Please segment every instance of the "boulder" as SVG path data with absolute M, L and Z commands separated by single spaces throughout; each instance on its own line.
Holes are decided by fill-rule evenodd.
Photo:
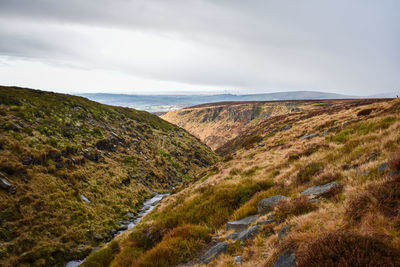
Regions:
M 303 191 L 302 194 L 308 196 L 312 198 L 316 198 L 330 193 L 334 190 L 340 188 L 344 186 L 345 185 L 339 182 L 331 182 L 326 184 L 311 187 Z
M 226 241 L 227 240 L 231 239 L 236 240 L 240 233 L 241 232 L 236 232 L 231 234 L 230 234 L 226 237 Z
M 282 127 L 281 130 L 281 131 L 285 131 L 291 129 L 292 127 L 292 125 L 286 125 Z
M 246 229 L 254 222 L 258 219 L 258 215 L 254 215 L 241 219 L 242 220 L 233 221 L 226 223 L 226 230 L 230 230 L 233 229 L 236 231 L 240 231 Z
M 1 172 L 0 174 L 0 188 L 4 189 L 6 191 L 11 194 L 15 194 L 16 192 L 16 187 L 11 184 Z
M 278 233 L 278 241 L 281 242 L 286 235 L 290 232 L 291 228 L 291 226 L 289 225 L 285 225 L 287 226 L 282 227 L 280 231 Z
M 249 228 L 248 229 L 241 232 L 239 234 L 236 238 L 233 238 L 233 240 L 237 240 L 244 241 L 248 240 L 252 238 L 254 238 L 255 235 L 259 233 L 259 226 L 257 225 L 254 226 Z
M 272 197 L 271 197 L 261 200 L 258 204 L 258 213 L 266 213 L 272 211 L 278 202 L 282 200 L 287 199 L 287 197 L 280 195 L 276 195 Z
M 305 135 L 300 138 L 300 140 L 308 140 L 318 136 L 320 135 L 318 133 L 315 133 L 311 134 Z
M 207 264 L 209 263 L 216 258 L 219 254 L 224 253 L 226 253 L 228 249 L 228 243 L 226 242 L 220 242 L 208 250 L 206 254 L 203 256 L 202 256 L 200 260 L 205 264 Z
M 384 172 L 388 167 L 388 164 L 385 162 L 381 164 L 380 164 L 378 168 L 379 173 L 380 172 Z
M 286 251 L 278 258 L 279 259 L 275 262 L 274 267 L 295 267 L 296 265 L 295 260 L 296 262 L 296 259 L 295 254 L 292 253 L 288 251 Z
M 326 136 L 332 132 L 338 129 L 337 125 L 336 127 L 332 127 L 325 131 L 322 135 L 322 136 Z
M 269 219 L 265 220 L 262 220 L 257 223 L 257 225 L 263 225 L 275 223 L 277 221 L 274 219 Z

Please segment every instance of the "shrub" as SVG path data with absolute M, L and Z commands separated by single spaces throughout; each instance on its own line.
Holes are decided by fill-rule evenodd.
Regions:
M 390 246 L 387 242 L 381 241 L 378 237 L 370 236 L 362 236 L 357 234 L 344 231 L 333 231 L 322 235 L 302 245 L 299 249 L 296 255 L 297 266 L 301 267 L 305 266 L 309 267 L 316 266 L 374 266 L 400 266 L 400 251 L 397 249 Z
M 346 214 L 349 219 L 353 221 L 359 221 L 369 210 L 375 211 L 379 211 L 386 216 L 394 219 L 399 220 L 400 204 L 400 176 L 398 176 L 393 179 L 384 182 L 379 184 L 373 184 L 369 186 L 366 190 L 355 197 L 349 200 L 348 204 L 347 202 Z
M 277 185 L 265 191 L 259 192 L 252 196 L 252 198 L 243 205 L 235 211 L 232 217 L 234 220 L 238 220 L 257 213 L 257 208 L 258 204 L 262 199 L 270 197 L 276 195 L 287 195 L 288 191 L 282 186 Z
M 399 150 L 393 154 L 389 159 L 388 163 L 389 167 L 393 170 L 400 170 L 400 150 Z
M 309 202 L 307 197 L 306 196 L 302 196 L 299 198 L 294 199 L 281 201 L 276 205 L 275 212 L 275 217 L 277 221 L 281 222 L 285 220 L 289 217 L 292 216 L 296 216 L 307 213 L 313 210 L 314 209 L 313 205 Z
M 301 184 L 305 183 L 310 181 L 312 176 L 316 174 L 323 169 L 323 164 L 319 162 L 314 162 L 307 165 L 298 172 L 297 178 L 297 182 Z
M 242 147 L 246 149 L 249 149 L 253 147 L 254 143 L 258 142 L 258 141 L 263 139 L 262 137 L 258 136 L 253 136 L 251 137 L 250 137 L 244 140 L 243 144 L 242 142 Z
M 118 242 L 114 241 L 113 241 L 105 248 L 101 249 L 89 256 L 86 260 L 82 265 L 83 267 L 87 266 L 88 267 L 98 267 L 109 266 L 114 257 L 119 251 L 120 250 Z
M 327 140 L 330 142 L 334 142 L 342 144 L 348 141 L 350 137 L 354 130 L 352 129 L 345 129 L 339 132 L 339 133 L 335 135 L 331 135 L 327 137 Z
M 171 230 L 168 234 L 164 236 L 163 240 L 154 247 L 141 256 L 133 265 L 138 266 L 174 266 L 180 263 L 184 263 L 197 256 L 202 249 L 211 239 L 209 230 L 206 227 L 190 225 L 184 225 Z

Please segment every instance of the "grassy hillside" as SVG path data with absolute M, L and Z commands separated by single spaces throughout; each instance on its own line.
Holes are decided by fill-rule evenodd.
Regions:
M 266 102 L 256 101 L 250 102 L 246 101 L 238 102 L 225 102 L 204 104 L 180 110 L 171 111 L 161 116 L 162 118 L 183 128 L 200 139 L 214 150 L 221 148 L 231 140 L 237 137 L 241 138 L 242 134 L 250 131 L 261 122 L 289 114 L 295 114 L 299 112 L 324 109 L 328 106 L 334 105 L 335 102 L 341 105 L 347 101 L 321 100 L 294 100 L 292 101 L 272 101 Z
M 218 163 L 193 185 L 164 199 L 160 206 L 142 221 L 140 225 L 124 237 L 91 256 L 85 266 L 173 266 L 181 264 L 202 265 L 200 258 L 212 246 L 226 242 L 227 249 L 208 264 L 212 266 L 234 266 L 234 256 L 242 256 L 242 266 L 273 266 L 280 255 L 294 255 L 297 266 L 364 266 L 369 264 L 375 266 L 399 266 L 400 246 L 399 212 L 400 208 L 399 186 L 400 182 L 400 102 L 396 100 L 354 102 L 342 106 L 328 107 L 323 111 L 284 116 L 278 119 L 272 129 L 262 125 L 251 132 L 258 137 L 249 141 L 249 132 L 239 144 L 240 136 L 232 144 L 232 152 L 226 150 L 225 160 Z M 260 214 L 256 221 L 251 223 L 258 230 L 249 238 L 235 241 L 228 237 L 234 232 L 225 228 L 225 223 L 257 214 L 260 200 L 276 195 L 282 195 L 290 198 L 279 201 L 269 212 Z M 332 182 L 337 182 L 338 187 L 312 200 L 301 192 L 313 186 L 325 185 Z
M 13 87 L 0 87 L 0 173 L 2 180 L 0 191 L 0 266 L 56 266 L 61 266 L 68 260 L 85 256 L 96 246 L 110 239 L 112 233 L 119 229 L 121 220 L 125 220 L 137 213 L 144 199 L 153 195 L 152 191 L 165 192 L 182 187 L 195 181 L 198 174 L 216 161 L 216 156 L 197 139 L 181 129 L 151 114 L 131 109 L 104 105 L 79 97 Z

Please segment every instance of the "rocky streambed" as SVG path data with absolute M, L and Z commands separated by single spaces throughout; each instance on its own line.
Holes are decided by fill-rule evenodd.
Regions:
M 135 227 L 140 221 L 143 217 L 153 210 L 156 206 L 165 196 L 169 195 L 168 193 L 166 194 L 157 194 L 157 193 L 151 198 L 146 200 L 143 204 L 143 206 L 139 213 L 130 220 L 123 221 L 122 220 L 120 229 L 125 229 L 119 231 L 114 234 L 114 238 L 115 237 L 124 232 Z M 76 267 L 81 265 L 86 259 L 87 258 L 80 260 L 74 260 L 67 263 L 65 267 Z

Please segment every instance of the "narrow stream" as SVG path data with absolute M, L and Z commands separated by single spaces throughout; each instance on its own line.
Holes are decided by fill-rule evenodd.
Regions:
M 135 218 L 130 221 L 126 221 L 121 224 L 127 226 L 127 230 L 123 230 L 118 232 L 114 237 L 126 231 L 135 227 L 140 221 L 144 216 L 154 209 L 159 202 L 166 196 L 170 194 L 156 194 L 155 196 L 145 201 L 142 208 Z M 67 263 L 65 267 L 77 267 L 81 265 L 86 259 L 87 258 L 80 260 L 74 260 Z

